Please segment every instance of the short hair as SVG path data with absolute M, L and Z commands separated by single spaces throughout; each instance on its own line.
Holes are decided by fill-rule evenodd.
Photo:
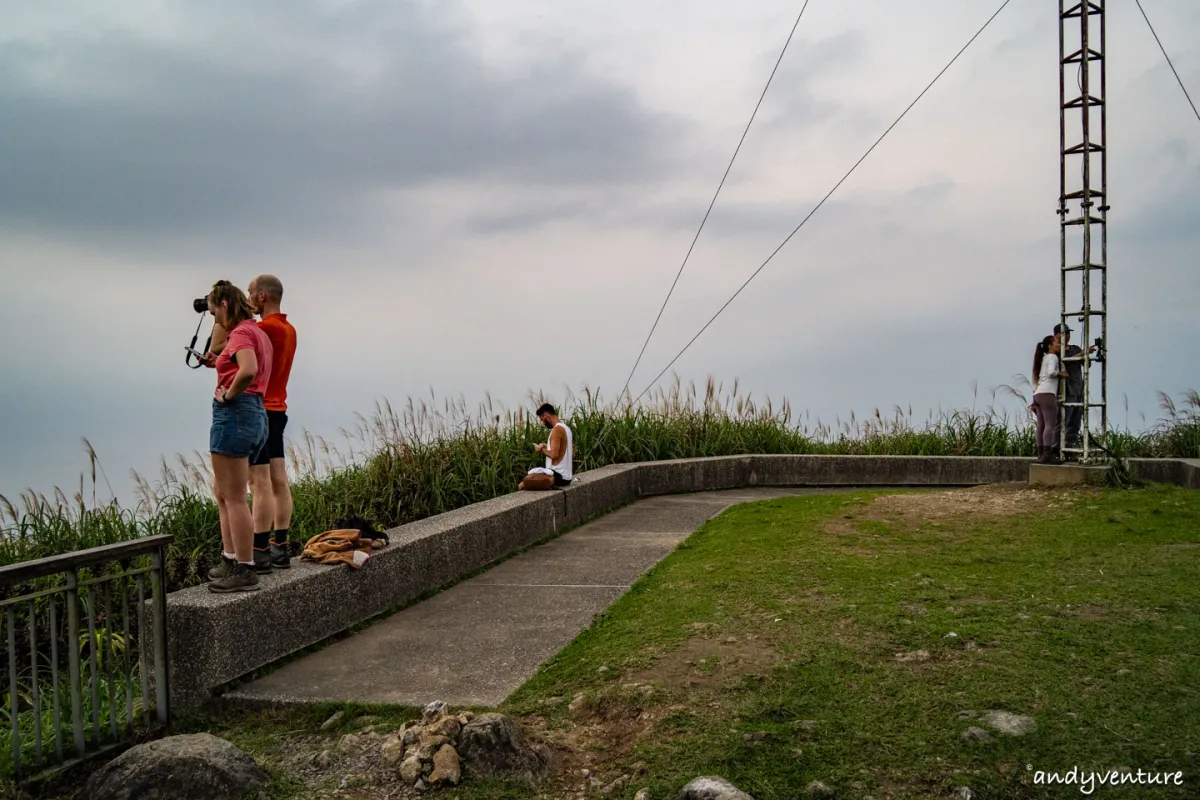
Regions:
M 549 403 L 544 403 L 537 409 L 536 414 L 539 417 L 545 414 L 549 414 L 557 416 L 557 412 L 553 405 Z
M 264 293 L 273 301 L 277 303 L 282 302 L 283 290 L 282 283 L 276 276 L 265 274 L 255 278 L 253 282 L 256 292 L 260 292 Z

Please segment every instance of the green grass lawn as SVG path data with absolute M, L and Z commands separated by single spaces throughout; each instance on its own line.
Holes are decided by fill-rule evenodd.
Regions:
M 734 508 L 702 528 L 518 692 L 509 710 L 544 718 L 546 728 L 563 730 L 603 770 L 645 761 L 645 773 L 616 795 L 630 797 L 642 785 L 664 799 L 694 775 L 722 775 L 759 799 L 798 797 L 810 781 L 820 780 L 846 797 L 948 797 L 956 786 L 969 786 L 986 797 L 1047 797 L 1055 791 L 1031 785 L 1037 771 L 1133 769 L 1184 773 L 1184 788 L 1098 787 L 1095 797 L 1200 797 L 1200 494 L 1172 488 L 1120 492 L 986 490 L 874 498 L 869 494 L 777 500 Z M 993 743 L 966 742 L 960 735 L 977 720 L 959 718 L 960 712 L 999 709 L 1034 717 L 1038 730 L 1019 738 L 996 735 Z M 590 695 L 590 709 L 574 716 L 564 704 L 579 691 Z M 645 700 L 631 683 L 655 685 L 655 693 Z
M 985 798 L 1083 797 L 1079 788 L 1034 786 L 1036 772 L 1183 771 L 1183 787 L 1095 786 L 1092 798 L 1199 797 L 1200 789 L 1200 493 L 1165 487 L 1125 491 L 987 487 L 953 492 L 860 493 L 775 500 L 735 507 L 705 525 L 534 676 L 502 708 L 557 749 L 560 771 L 537 790 L 542 797 L 574 797 L 587 786 L 586 768 L 601 787 L 627 775 L 607 796 L 629 800 L 644 786 L 655 800 L 674 797 L 680 786 L 698 775 L 721 775 L 760 800 L 802 797 L 810 781 L 822 781 L 843 798 L 950 798 L 963 785 Z M 265 761 L 276 777 L 267 798 L 332 796 L 337 778 L 317 786 L 295 778 L 285 756 L 331 746 L 354 725 L 352 712 L 341 729 L 318 730 L 335 706 L 305 710 L 238 711 L 186 724 L 225 736 Z M 1031 716 L 1037 729 L 1020 737 L 1005 736 L 963 713 L 993 709 Z M 531 797 L 531 790 L 500 780 L 436 793 L 457 800 Z M 393 728 L 414 716 L 413 710 L 369 710 Z M 971 725 L 990 730 L 993 742 L 967 741 L 961 736 Z M 386 796 L 350 781 L 342 797 Z

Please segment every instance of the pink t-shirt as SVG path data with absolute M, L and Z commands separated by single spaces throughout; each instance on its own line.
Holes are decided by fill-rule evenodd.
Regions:
M 217 389 L 225 389 L 231 385 L 238 371 L 238 365 L 234 357 L 239 351 L 249 348 L 254 352 L 257 360 L 257 372 L 249 387 L 244 391 L 248 394 L 263 395 L 268 385 L 272 369 L 272 346 L 265 332 L 261 330 L 253 320 L 247 320 L 238 324 L 229 334 L 224 348 L 215 363 L 218 380 Z

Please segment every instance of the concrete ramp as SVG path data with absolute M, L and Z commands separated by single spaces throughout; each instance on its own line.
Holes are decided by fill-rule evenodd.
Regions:
M 576 637 L 646 571 L 667 555 L 694 530 L 729 506 L 744 502 L 798 495 L 828 493 L 837 489 L 745 489 L 657 497 L 636 502 L 500 564 L 342 640 L 295 661 L 229 694 L 228 698 L 270 702 L 350 701 L 418 706 L 437 699 L 459 706 L 496 706 L 536 672 L 537 668 Z

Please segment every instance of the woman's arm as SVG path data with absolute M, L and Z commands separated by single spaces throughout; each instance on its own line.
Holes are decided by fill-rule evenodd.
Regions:
M 253 381 L 257 374 L 258 367 L 256 355 L 252 347 L 246 347 L 235 352 L 238 365 L 238 371 L 230 385 L 222 395 L 223 401 L 232 400 L 242 393 Z

